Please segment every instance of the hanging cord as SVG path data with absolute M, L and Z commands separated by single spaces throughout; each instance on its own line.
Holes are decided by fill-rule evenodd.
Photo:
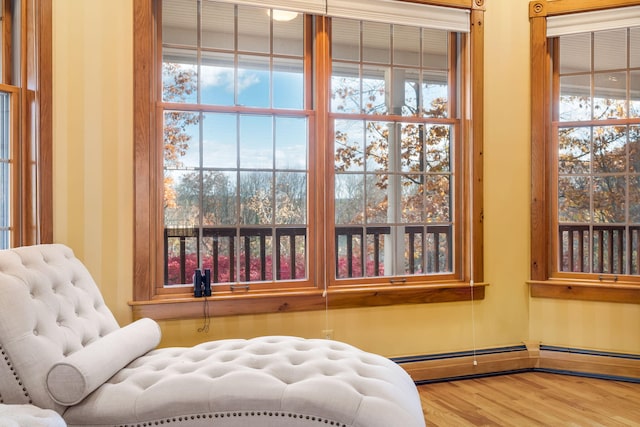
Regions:
M 210 319 L 209 306 L 209 302 L 206 296 L 203 296 L 204 301 L 203 302 L 203 326 L 201 327 L 196 330 L 200 333 L 209 333 Z
M 471 311 L 471 317 L 472 335 L 473 357 L 473 366 L 477 366 L 478 364 L 476 356 L 476 340 L 475 321 L 475 317 L 474 286 L 474 282 L 472 278 L 470 281 Z
M 473 167 L 473 163 L 470 159 L 469 189 L 470 194 L 469 201 L 469 209 L 470 219 L 469 224 L 470 243 L 469 247 L 470 269 L 470 286 L 471 308 L 471 319 L 473 355 L 473 367 L 478 365 L 476 354 L 476 338 L 475 317 L 474 284 L 474 271 L 475 253 L 474 230 L 474 206 L 473 202 L 474 198 L 474 176 L 475 168 Z
M 325 282 L 324 288 L 324 292 L 323 290 L 322 296 L 325 300 L 325 331 L 329 331 L 330 330 L 329 323 L 329 306 L 327 288 Z M 322 338 L 326 338 L 326 335 L 325 337 Z

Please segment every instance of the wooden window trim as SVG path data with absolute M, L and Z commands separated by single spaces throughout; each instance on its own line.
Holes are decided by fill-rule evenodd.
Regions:
M 150 317 L 157 319 L 182 319 L 202 316 L 202 298 L 195 299 L 190 293 L 166 295 L 157 293 L 155 284 L 161 281 L 162 266 L 158 265 L 160 257 L 155 256 L 161 249 L 162 216 L 157 207 L 162 196 L 158 172 L 162 159 L 158 150 L 150 150 L 150 145 L 161 130 L 156 118 L 157 92 L 157 71 L 149 59 L 156 55 L 155 24 L 153 0 L 136 0 L 133 5 L 134 24 L 134 246 L 133 299 L 130 303 L 135 318 Z M 487 283 L 483 283 L 482 163 L 483 107 L 484 0 L 437 0 L 419 2 L 469 9 L 471 14 L 471 32 L 470 43 L 463 47 L 470 60 L 469 69 L 463 69 L 464 75 L 470 75 L 469 92 L 462 100 L 464 107 L 462 131 L 464 140 L 472 146 L 466 149 L 462 161 L 465 169 L 473 171 L 463 197 L 472 202 L 461 225 L 464 231 L 463 251 L 474 255 L 464 268 L 463 280 L 457 281 L 443 281 L 436 284 L 333 286 L 328 289 L 326 295 L 330 308 L 377 306 L 399 304 L 474 300 L 483 299 Z M 208 298 L 211 314 L 217 316 L 243 314 L 326 309 L 327 301 L 318 285 L 311 289 L 276 291 L 220 292 Z M 473 183 L 475 187 L 472 193 L 469 188 Z
M 14 151 L 15 169 L 12 202 L 14 211 L 11 246 L 22 246 L 53 242 L 53 119 L 52 115 L 53 95 L 53 85 L 52 70 L 53 65 L 52 42 L 52 0 L 40 0 L 20 1 L 20 22 L 14 22 L 11 12 L 12 2 L 5 0 L 0 3 L 3 10 L 2 30 L 3 34 L 2 56 L 3 66 L 2 81 L 15 88 L 16 99 L 13 120 L 15 120 Z M 13 31 L 18 24 L 20 33 L 20 46 L 13 43 Z M 20 64 L 15 68 L 13 62 L 15 55 L 12 49 L 19 49 Z
M 552 125 L 552 81 L 550 69 L 551 61 L 546 33 L 546 17 L 579 12 L 585 12 L 637 5 L 635 0 L 537 0 L 529 2 L 531 65 L 531 186 L 531 257 L 529 286 L 531 297 L 596 301 L 640 304 L 640 284 L 633 282 L 616 281 L 612 276 L 599 280 L 577 277 L 562 273 L 554 274 L 555 254 L 552 235 L 554 202 L 551 200 L 553 179 L 547 179 L 554 174 Z

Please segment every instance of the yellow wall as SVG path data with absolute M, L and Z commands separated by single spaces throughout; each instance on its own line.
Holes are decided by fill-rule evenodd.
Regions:
M 161 322 L 164 346 L 187 345 L 218 338 L 281 334 L 320 337 L 322 329 L 333 329 L 335 338 L 387 356 L 416 355 L 519 344 L 526 339 L 541 340 L 548 344 L 640 352 L 640 306 L 540 300 L 530 300 L 526 283 L 528 276 L 530 174 L 528 0 L 488 0 L 485 21 L 485 144 L 484 149 L 485 191 L 485 278 L 490 284 L 484 301 L 472 303 L 451 303 L 277 314 L 212 318 L 209 333 L 200 333 L 201 320 Z M 110 306 L 122 325 L 131 321 L 131 315 L 127 303 L 132 294 L 133 167 L 132 102 L 132 0 L 54 0 L 54 240 L 71 246 L 92 272 Z

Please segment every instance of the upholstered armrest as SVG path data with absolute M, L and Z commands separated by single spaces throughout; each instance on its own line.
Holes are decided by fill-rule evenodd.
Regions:
M 66 427 L 66 424 L 59 414 L 52 410 L 39 408 L 35 406 L 26 404 L 20 405 L 10 404 L 0 404 L 0 426 L 5 427 L 19 427 L 23 426 L 36 427 Z
M 46 382 L 49 394 L 55 402 L 66 406 L 75 405 L 136 358 L 155 348 L 160 341 L 161 333 L 159 326 L 154 320 L 145 318 L 110 333 L 65 358 L 60 362 L 54 364 L 48 373 Z

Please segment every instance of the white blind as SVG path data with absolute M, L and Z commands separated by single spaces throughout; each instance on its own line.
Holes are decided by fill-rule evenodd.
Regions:
M 461 32 L 470 32 L 470 10 L 406 2 L 395 0 L 215 0 L 223 2 L 295 11 L 328 16 L 415 26 Z
M 327 16 L 338 17 L 381 22 L 446 30 L 458 32 L 470 32 L 470 12 L 465 9 L 461 9 L 406 2 L 395 0 L 327 0 Z
M 547 37 L 554 37 L 571 34 L 637 26 L 640 26 L 640 6 L 627 7 L 588 12 L 576 13 L 564 15 L 553 16 L 547 17 Z
M 215 0 L 220 2 L 231 3 L 243 5 L 258 6 L 270 8 L 294 11 L 319 15 L 326 15 L 326 0 Z

